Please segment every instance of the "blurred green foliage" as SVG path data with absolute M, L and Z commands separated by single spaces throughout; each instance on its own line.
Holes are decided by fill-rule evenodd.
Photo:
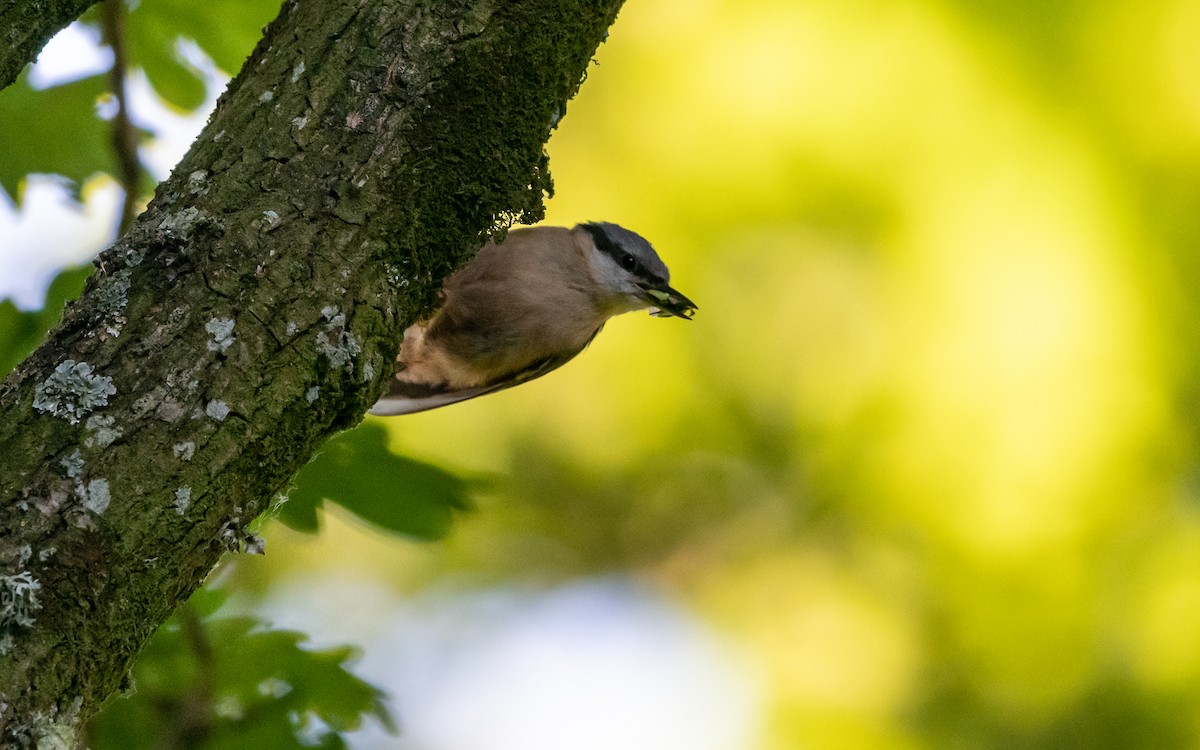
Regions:
M 333 438 L 298 474 L 285 502 L 280 505 L 274 517 L 297 531 L 315 533 L 319 527 L 318 511 L 327 499 L 381 530 L 420 539 L 440 539 L 448 533 L 455 510 L 467 509 L 467 482 L 439 468 L 392 453 L 387 446 L 387 431 L 377 424 L 367 424 Z
M 280 4 L 269 0 L 214 0 L 201 4 L 179 0 L 156 0 L 138 3 L 128 17 L 128 39 L 131 65 L 144 70 L 156 92 L 167 101 L 184 109 L 194 109 L 202 103 L 205 92 L 202 79 L 195 67 L 180 52 L 181 40 L 193 41 L 221 70 L 235 74 L 261 37 L 263 28 L 278 13 Z
M 29 86 L 26 73 L 0 97 L 0 189 L 19 202 L 21 182 L 28 173 L 56 174 L 65 178 L 77 194 L 85 181 L 99 174 L 115 174 L 116 168 L 108 122 L 99 115 L 99 105 L 111 99 L 109 81 L 104 73 L 38 90 Z M 129 65 L 146 74 L 156 94 L 173 106 L 190 111 L 203 103 L 205 94 L 203 72 L 183 53 L 184 40 L 195 43 L 220 70 L 235 74 L 260 38 L 262 29 L 278 12 L 279 3 L 262 0 L 216 0 L 201 5 L 173 0 L 135 3 L 126 20 Z M 80 22 L 98 30 L 98 10 L 93 7 Z
M 108 90 L 107 80 L 102 76 L 93 76 L 40 91 L 30 88 L 25 73 L 0 96 L 0 187 L 14 199 L 19 198 L 21 182 L 28 173 L 49 173 L 61 175 L 77 190 L 84 180 L 96 173 L 114 173 L 116 165 L 108 130 L 96 114 L 97 105 Z
M 48 288 L 43 308 L 38 311 L 23 311 L 18 309 L 10 299 L 0 300 L 0 378 L 4 377 L 42 341 L 48 331 L 56 325 L 61 318 L 66 303 L 78 297 L 92 271 L 91 265 L 64 271 L 58 274 Z
M 304 647 L 304 634 L 271 629 L 252 617 L 221 616 L 213 610 L 224 598 L 219 591 L 201 590 L 159 630 L 140 656 L 133 671 L 131 689 L 110 704 L 89 727 L 88 744 L 92 749 L 169 748 L 260 750 L 264 748 L 345 748 L 341 733 L 359 727 L 370 716 L 394 730 L 382 693 L 346 670 L 355 653 L 352 648 L 316 649 Z

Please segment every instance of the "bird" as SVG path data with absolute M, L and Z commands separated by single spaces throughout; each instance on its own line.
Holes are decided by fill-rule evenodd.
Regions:
M 570 227 L 542 226 L 510 230 L 502 242 L 487 242 L 469 263 L 449 277 L 440 293 L 440 305 L 430 317 L 406 328 L 396 361 L 396 371 L 388 390 L 369 412 L 378 416 L 404 415 L 432 409 L 503 390 L 533 380 L 565 364 L 585 349 L 612 316 L 649 308 L 652 316 L 691 319 L 698 308 L 692 301 L 669 285 L 670 272 L 646 238 L 615 223 L 589 222 Z

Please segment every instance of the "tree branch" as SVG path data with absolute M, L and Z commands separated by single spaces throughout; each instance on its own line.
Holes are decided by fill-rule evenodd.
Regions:
M 120 184 L 125 193 L 118 225 L 118 236 L 126 231 L 136 216 L 137 208 L 140 197 L 141 165 L 137 147 L 137 133 L 130 120 L 126 83 L 128 68 L 125 27 L 127 11 L 123 0 L 104 0 L 101 6 L 101 21 L 104 40 L 112 49 L 114 58 L 109 73 L 110 86 L 117 105 L 117 110 L 112 121 L 112 143 L 118 166 Z
M 33 61 L 49 39 L 76 19 L 98 0 L 9 0 L 0 4 L 0 28 L 3 32 L 4 43 L 0 45 L 0 90 L 14 82 L 25 66 Z
M 549 181 L 543 147 L 622 0 L 372 0 L 289 0 L 219 104 L 208 126 L 129 231 L 97 261 L 99 270 L 47 341 L 0 386 L 0 744 L 29 744 L 71 733 L 119 686 L 139 648 L 174 608 L 196 588 L 224 551 L 238 549 L 247 539 L 246 527 L 327 437 L 358 422 L 385 387 L 403 329 L 429 307 L 444 277 L 478 249 L 486 235 L 513 219 L 538 220 Z M 24 618 L 4 607 L 6 593 L 24 596 Z

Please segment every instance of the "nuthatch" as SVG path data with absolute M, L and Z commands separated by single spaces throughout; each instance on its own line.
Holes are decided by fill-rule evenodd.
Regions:
M 405 331 L 397 361 L 397 372 L 388 392 L 370 411 L 377 415 L 399 415 L 427 410 L 508 388 L 544 375 L 575 357 L 590 343 L 611 316 L 650 307 L 653 316 L 691 318 L 697 306 L 669 285 L 669 271 L 646 239 L 613 223 L 586 223 L 573 228 L 541 227 L 512 230 L 501 244 L 488 242 L 468 265 L 449 277 L 441 293 L 441 306 L 429 320 L 414 324 Z

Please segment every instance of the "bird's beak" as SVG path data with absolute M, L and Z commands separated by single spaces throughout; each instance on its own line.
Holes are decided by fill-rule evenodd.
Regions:
M 647 284 L 638 284 L 644 293 L 644 298 L 652 305 L 650 314 L 659 317 L 669 317 L 673 316 L 690 320 L 698 308 L 690 299 L 666 284 L 654 286 Z

